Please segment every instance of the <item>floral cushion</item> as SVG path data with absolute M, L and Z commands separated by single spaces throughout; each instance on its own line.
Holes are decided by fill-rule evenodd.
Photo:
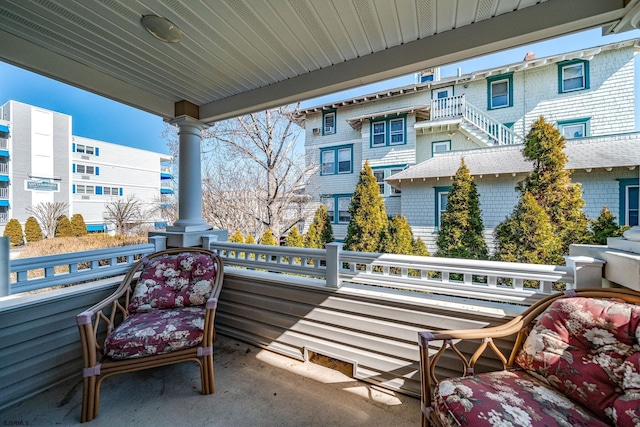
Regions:
M 205 307 L 183 307 L 185 308 L 165 309 L 134 313 L 126 319 L 111 333 L 106 337 L 104 348 L 104 354 L 115 359 L 125 359 L 142 357 L 152 355 L 168 353 L 195 346 L 201 343 L 203 339 L 203 334 L 205 311 Z
M 638 341 L 640 317 L 640 307 L 614 299 L 566 298 L 555 302 L 546 310 L 533 328 L 516 360 L 517 364 L 553 387 L 573 401 L 588 408 L 602 419 L 617 426 L 640 425 L 640 366 Z
M 434 392 L 435 413 L 444 426 L 472 426 L 476 427 L 491 426 L 509 427 L 518 426 L 572 426 L 595 427 L 607 425 L 578 405 L 524 371 L 499 371 L 478 375 L 445 380 L 439 383 Z
M 194 253 L 183 253 L 176 255 L 167 255 L 154 258 L 146 262 L 133 293 L 131 302 L 128 308 L 129 312 L 146 311 L 158 308 L 167 308 L 203 305 L 211 295 L 213 287 L 212 279 L 216 273 L 216 266 L 211 257 L 204 254 Z

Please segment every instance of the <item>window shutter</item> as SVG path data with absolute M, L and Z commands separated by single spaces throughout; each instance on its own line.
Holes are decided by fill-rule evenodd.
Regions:
M 119 195 L 122 196 L 123 194 L 123 188 L 120 188 L 119 191 Z
M 99 156 L 99 148 L 97 147 L 95 147 L 95 156 Z
M 74 183 L 72 186 L 72 193 L 75 194 L 76 192 L 76 186 Z
M 103 194 L 102 187 L 103 186 L 96 186 L 95 191 L 96 195 L 101 195 Z
M 76 171 L 76 164 L 72 164 L 72 172 L 75 173 Z
M 72 143 L 72 152 L 76 152 L 76 144 L 74 143 Z
M 99 175 L 99 167 L 96 166 L 95 169 L 95 175 Z

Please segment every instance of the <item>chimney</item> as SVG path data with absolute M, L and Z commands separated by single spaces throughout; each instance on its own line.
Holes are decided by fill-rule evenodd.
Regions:
M 527 52 L 523 60 L 523 61 L 527 61 L 535 59 L 535 53 L 531 52 Z

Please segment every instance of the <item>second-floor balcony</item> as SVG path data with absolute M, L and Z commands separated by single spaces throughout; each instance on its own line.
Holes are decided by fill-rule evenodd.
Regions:
M 510 145 L 523 143 L 522 137 L 511 130 L 482 110 L 467 101 L 465 95 L 463 94 L 457 96 L 433 99 L 430 104 L 428 120 L 417 122 L 414 127 L 418 133 L 432 133 L 458 130 L 470 137 L 487 145 Z

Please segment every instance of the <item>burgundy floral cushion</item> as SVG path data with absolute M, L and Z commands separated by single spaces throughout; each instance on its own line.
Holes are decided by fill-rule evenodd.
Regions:
M 203 305 L 211 295 L 213 287 L 212 280 L 216 273 L 216 266 L 211 257 L 205 254 L 193 253 L 183 253 L 176 255 L 167 255 L 154 258 L 146 262 L 133 293 L 131 302 L 128 308 L 129 312 L 146 311 L 158 308 L 165 308 L 182 307 Z
M 152 355 L 168 353 L 195 346 L 201 343 L 203 338 L 205 307 L 185 307 L 181 308 L 156 310 L 145 312 L 133 313 L 126 319 L 111 333 L 107 336 L 104 346 L 104 354 L 115 359 L 125 359 L 142 357 Z
M 499 371 L 484 374 L 445 380 L 439 383 L 434 392 L 435 413 L 444 426 L 471 426 L 475 427 L 492 426 L 571 426 L 598 427 L 607 425 L 578 405 L 524 371 Z
M 640 318 L 640 307 L 614 299 L 566 298 L 555 302 L 546 310 L 533 328 L 516 360 L 517 364 L 553 387 L 575 402 L 588 408 L 601 418 L 617 426 L 640 425 L 640 371 L 638 338 Z

